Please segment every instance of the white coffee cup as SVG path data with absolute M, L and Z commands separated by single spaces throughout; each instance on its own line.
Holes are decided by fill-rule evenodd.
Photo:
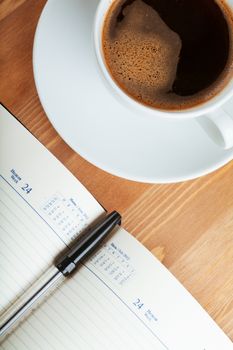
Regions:
M 115 97 L 122 103 L 139 113 L 145 115 L 145 118 L 157 117 L 158 118 L 182 118 L 195 118 L 211 139 L 222 148 L 227 149 L 233 147 L 233 110 L 232 112 L 232 116 L 224 111 L 223 106 L 233 95 L 233 77 L 230 81 L 218 94 L 208 101 L 194 107 L 188 109 L 177 111 L 165 111 L 147 106 L 144 105 L 130 97 L 122 90 L 119 87 L 112 78 L 106 66 L 104 56 L 102 49 L 102 29 L 106 13 L 114 0 L 100 0 L 95 16 L 94 27 L 94 41 L 95 51 L 100 73 L 111 89 Z M 228 0 L 227 3 L 233 10 L 233 0 Z

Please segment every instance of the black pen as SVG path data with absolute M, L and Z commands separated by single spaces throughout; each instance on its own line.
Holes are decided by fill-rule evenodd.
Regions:
M 0 327 L 0 336 L 4 335 L 18 320 L 20 320 L 25 313 L 32 308 L 33 305 L 55 285 L 57 284 L 60 279 L 64 276 L 69 276 L 85 258 L 87 258 L 116 226 L 121 224 L 121 217 L 118 212 L 114 211 L 106 216 L 100 221 L 95 225 L 90 228 L 85 234 L 80 235 L 77 240 L 73 248 L 71 248 L 66 255 L 62 257 L 56 265 L 56 271 L 38 290 L 3 323 Z

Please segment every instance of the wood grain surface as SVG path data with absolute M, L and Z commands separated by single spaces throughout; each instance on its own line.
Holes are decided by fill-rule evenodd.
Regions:
M 160 185 L 143 184 L 129 181 L 113 176 L 93 166 L 71 150 L 58 135 L 49 122 L 40 104 L 33 80 L 32 63 L 32 51 L 33 41 L 36 25 L 46 0 L 1 0 L 0 5 L 0 100 L 87 188 L 107 210 L 117 209 L 123 216 L 123 226 L 157 256 L 184 285 L 208 312 L 233 341 L 233 162 L 214 173 L 196 180 L 178 184 Z

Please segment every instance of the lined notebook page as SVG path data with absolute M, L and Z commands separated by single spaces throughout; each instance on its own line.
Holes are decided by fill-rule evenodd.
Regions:
M 3 350 L 17 349 L 24 350 L 40 349 L 53 350 L 69 350 L 73 349 L 86 350 L 98 350 L 102 349 L 111 350 L 125 349 L 142 350 L 232 350 L 232 343 L 222 332 L 192 297 L 159 262 L 123 229 L 119 229 L 105 245 L 77 272 L 73 278 L 69 279 L 12 334 L 5 341 L 2 345 Z
M 0 316 L 44 273 L 52 264 L 54 259 L 89 223 L 104 211 L 90 194 L 15 118 L 0 106 L 0 270 Z
M 1 349 L 10 350 L 32 350 L 36 349 L 57 350 L 77 349 L 90 350 L 108 349 L 185 350 L 232 350 L 232 343 L 200 306 L 169 272 L 141 245 L 123 229 L 119 229 L 77 272 L 73 277 L 68 279 L 41 305 L 8 336 L 2 339 Z M 3 310 L 52 264 L 54 256 L 70 243 L 86 225 L 103 213 L 103 209 L 80 183 L 4 109 L 0 108 L 0 226 L 0 256 L 1 272 L 0 290 L 1 306 Z
M 50 229 L 33 210 L 9 185 L 1 175 L 0 177 L 0 263 L 1 267 L 0 282 L 0 302 L 1 311 L 4 310 L 32 284 L 34 280 L 38 278 L 51 263 L 59 250 L 64 249 L 64 243 L 55 234 L 51 234 Z

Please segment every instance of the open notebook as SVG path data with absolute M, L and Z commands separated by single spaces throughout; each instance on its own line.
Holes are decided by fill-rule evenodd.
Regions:
M 98 349 L 194 350 L 233 350 L 233 344 L 196 301 L 159 261 L 128 233 L 120 227 L 101 247 L 72 277 L 67 279 L 35 310 L 6 337 L 2 338 L 1 349 L 8 350 L 62 350 L 77 349 L 81 350 Z M 53 260 L 83 229 L 104 212 L 103 208 L 68 170 L 55 158 L 8 112 L 0 105 L 0 303 L 2 319 L 18 300 L 53 264 Z

